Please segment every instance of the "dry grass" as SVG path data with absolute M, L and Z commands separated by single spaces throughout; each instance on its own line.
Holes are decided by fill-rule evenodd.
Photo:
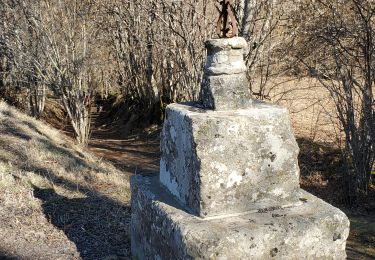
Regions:
M 42 123 L 26 116 L 0 102 L 0 190 L 0 256 L 12 256 L 30 259 L 74 259 L 82 257 L 86 259 L 109 259 L 126 258 L 130 257 L 129 246 L 128 229 L 130 210 L 128 177 L 122 172 L 76 145 L 66 136 Z M 293 80 L 287 79 L 278 79 L 280 84 L 272 93 L 272 101 L 286 106 L 291 113 L 291 118 L 301 151 L 299 160 L 301 171 L 301 187 L 345 210 L 343 201 L 342 172 L 336 123 L 334 106 L 327 91 L 312 79 Z M 150 170 L 158 160 L 158 140 L 144 142 L 133 138 L 122 140 L 108 140 L 111 134 L 106 132 L 99 132 L 91 148 L 97 154 L 124 166 L 124 170 L 133 171 L 142 167 Z M 369 215 L 348 212 L 352 223 L 352 227 L 347 249 L 350 259 L 370 259 L 375 257 L 373 244 L 375 231 L 374 212 Z M 365 210 L 374 211 L 374 200 L 370 200 L 362 205 Z M 55 119 L 62 117 L 61 111 L 55 110 Z
M 130 192 L 128 178 L 110 164 L 102 161 L 85 150 L 73 144 L 71 140 L 52 128 L 17 111 L 4 103 L 0 103 L 0 242 L 0 256 L 42 259 L 75 259 L 81 257 L 88 259 L 99 259 L 115 255 L 125 257 L 129 256 L 128 226 L 130 210 L 129 205 Z
M 301 172 L 300 184 L 302 188 L 310 192 L 345 211 L 349 217 L 351 222 L 351 227 L 349 239 L 347 245 L 348 259 L 375 259 L 375 183 L 371 185 L 368 197 L 362 199 L 359 207 L 355 209 L 350 209 L 346 208 L 344 183 L 343 180 L 344 169 L 342 159 L 340 155 L 340 148 L 343 144 L 343 134 L 340 130 L 340 126 L 335 113 L 335 106 L 328 92 L 316 79 L 306 78 L 299 80 L 288 78 L 278 78 L 269 84 L 276 86 L 271 92 L 270 96 L 273 102 L 281 104 L 289 109 L 294 130 L 300 147 L 299 164 Z
M 311 78 L 303 78 L 299 80 L 287 78 L 278 78 L 269 82 L 268 88 L 273 87 L 270 93 L 271 101 L 287 107 L 290 112 L 293 128 L 301 149 L 300 156 L 300 164 L 302 179 L 302 183 L 305 187 L 312 186 L 329 186 L 331 182 L 340 182 L 344 171 L 342 159 L 340 155 L 340 150 L 344 145 L 344 134 L 340 123 L 337 117 L 335 105 L 327 89 L 321 85 L 317 79 Z M 333 199 L 324 198 L 337 205 L 342 205 L 341 200 L 343 196 L 336 196 L 337 192 L 331 192 Z M 343 189 L 339 186 L 331 190 Z
M 266 87 L 269 88 L 274 85 L 270 94 L 271 101 L 287 107 L 290 113 L 294 130 L 297 137 L 301 137 L 309 139 L 313 141 L 328 143 L 337 148 L 339 144 L 337 142 L 342 137 L 335 111 L 335 106 L 329 93 L 315 78 L 303 78 L 298 80 L 285 77 L 287 78 L 278 78 L 269 82 L 270 86 Z

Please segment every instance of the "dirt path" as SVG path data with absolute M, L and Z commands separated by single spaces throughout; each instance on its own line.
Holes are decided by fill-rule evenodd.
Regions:
M 120 133 L 113 132 L 101 126 L 99 118 L 105 114 L 103 112 L 100 114 L 94 112 L 92 115 L 93 129 L 92 135 L 89 144 L 89 149 L 98 156 L 110 161 L 118 168 L 129 175 L 142 172 L 144 174 L 156 174 L 159 170 L 159 135 L 160 131 L 158 127 L 150 128 L 148 131 L 132 135 L 122 138 Z
M 157 174 L 159 170 L 159 159 L 160 155 L 159 148 L 159 142 L 160 128 L 157 127 L 151 128 L 146 131 L 121 138 L 121 134 L 108 130 L 108 128 L 101 127 L 100 119 L 104 114 L 93 113 L 93 131 L 89 145 L 89 149 L 98 156 L 112 162 L 119 169 L 130 176 L 135 173 L 152 174 Z M 367 215 L 361 214 L 349 213 L 348 215 L 351 221 L 351 230 L 347 246 L 348 259 L 375 259 L 375 212 Z M 314 182 L 315 187 L 303 187 L 316 195 L 331 203 L 335 204 L 332 191 L 332 185 L 324 185 Z M 312 159 L 310 152 L 306 157 L 302 148 L 300 160 L 301 170 L 301 176 L 312 170 L 308 169 Z M 324 161 L 324 166 L 329 164 L 322 158 L 316 158 L 317 161 Z M 317 190 L 315 186 L 319 186 Z M 322 157 L 327 157 L 323 154 Z

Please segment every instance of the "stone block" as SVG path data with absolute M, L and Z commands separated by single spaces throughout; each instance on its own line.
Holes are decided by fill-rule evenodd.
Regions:
M 299 188 L 299 170 L 297 158 L 299 150 L 291 129 L 288 111 L 279 106 L 262 103 L 254 103 L 250 108 L 232 111 L 213 111 L 200 109 L 196 107 L 180 104 L 172 104 L 167 107 L 166 116 L 161 138 L 160 182 L 193 214 L 204 217 L 236 212 L 243 212 L 266 205 L 271 206 L 291 204 L 297 200 L 295 193 Z
M 205 94 L 201 96 L 201 101 L 204 107 L 217 110 L 230 110 L 242 108 L 246 107 L 252 102 L 250 99 L 250 93 L 248 87 L 248 81 L 245 73 L 240 73 L 235 76 L 231 75 L 205 76 L 202 83 L 201 90 Z
M 345 248 L 349 230 L 349 222 L 344 213 L 301 189 L 298 193 L 299 202 L 289 206 L 265 208 L 239 214 L 233 214 L 203 219 L 187 213 L 182 205 L 165 192 L 155 177 L 134 176 L 131 180 L 132 196 L 131 239 L 131 248 L 133 256 L 137 259 L 246 259 L 342 259 L 346 258 Z

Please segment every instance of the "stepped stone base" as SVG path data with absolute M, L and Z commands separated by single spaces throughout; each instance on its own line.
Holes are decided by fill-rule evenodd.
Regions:
M 299 193 L 299 202 L 292 205 L 282 205 L 278 207 L 253 210 L 245 213 L 207 218 L 203 219 L 190 214 L 167 192 L 160 186 L 157 177 L 150 177 L 134 176 L 131 181 L 132 195 L 131 243 L 133 256 L 137 259 L 291 259 L 346 259 L 345 251 L 346 241 L 349 231 L 349 221 L 343 212 L 301 189 Z

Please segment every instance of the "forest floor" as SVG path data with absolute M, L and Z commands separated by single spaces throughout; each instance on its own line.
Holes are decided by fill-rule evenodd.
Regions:
M 350 235 L 347 244 L 347 249 L 348 259 L 375 259 L 375 209 L 374 196 L 363 204 L 363 208 L 352 210 L 345 207 L 342 191 L 342 180 L 339 171 L 341 167 L 340 164 L 339 151 L 324 143 L 314 142 L 303 137 L 298 137 L 297 140 L 301 150 L 299 160 L 301 171 L 301 187 L 308 191 L 341 209 L 347 214 L 350 219 L 351 224 Z M 123 138 L 119 137 L 115 138 L 111 135 L 108 135 L 104 129 L 100 130 L 94 134 L 89 146 L 91 151 L 115 164 L 121 170 L 130 175 L 135 173 L 150 174 L 157 174 L 159 169 L 159 138 L 160 128 L 153 127 L 142 133 Z
M 160 127 L 154 126 L 124 136 L 107 126 L 103 126 L 101 119 L 106 113 L 93 113 L 93 130 L 88 150 L 75 146 L 72 138 L 63 134 L 72 135 L 69 127 L 58 131 L 41 122 L 28 117 L 0 102 L 0 190 L 0 259 L 130 259 L 129 240 L 130 203 L 129 177 L 134 174 L 157 174 L 159 170 L 159 141 Z M 332 115 L 327 114 L 327 99 L 321 99 L 321 92 L 318 88 L 308 94 L 303 88 L 300 94 L 293 92 L 293 98 L 286 94 L 281 100 L 273 100 L 288 107 L 295 132 L 301 150 L 299 159 L 301 171 L 301 187 L 345 211 L 350 218 L 351 228 L 347 247 L 348 259 L 375 259 L 375 187 L 372 187 L 368 200 L 363 201 L 360 208 L 352 209 L 345 207 L 342 185 L 342 169 L 338 147 L 330 126 Z M 61 115 L 57 115 L 58 122 L 54 122 L 52 116 L 48 121 L 57 128 L 61 128 Z M 319 93 L 318 101 L 314 100 L 315 94 Z M 294 101 L 297 95 L 299 102 Z
M 129 176 L 101 158 L 87 150 L 75 145 L 72 139 L 42 122 L 29 117 L 24 114 L 0 101 L 0 259 L 102 259 L 130 259 L 129 233 L 130 209 L 129 203 L 130 197 Z
M 349 209 L 345 206 L 341 174 L 342 168 L 339 150 L 334 148 L 330 142 L 312 141 L 306 134 L 306 130 L 299 130 L 297 134 L 297 141 L 300 147 L 300 153 L 299 160 L 301 171 L 301 187 L 308 191 L 341 209 L 347 214 L 351 222 L 351 228 L 347 246 L 348 259 L 375 259 L 375 186 L 368 200 L 364 201 L 360 209 Z M 97 155 L 111 161 L 119 169 L 130 176 L 135 173 L 148 174 L 158 174 L 160 154 L 159 150 L 160 138 L 160 127 L 154 126 L 131 135 L 123 137 L 119 134 L 113 133 L 108 129 L 101 127 L 98 124 L 90 142 L 89 149 Z M 99 115 L 95 114 L 94 119 Z
M 339 147 L 341 140 L 337 133 L 333 104 L 326 90 L 321 87 L 312 79 L 304 79 L 298 82 L 279 79 L 281 86 L 272 93 L 272 101 L 285 106 L 289 109 L 294 130 L 300 149 L 299 161 L 301 172 L 301 187 L 344 211 L 349 216 L 351 223 L 351 228 L 347 246 L 348 259 L 375 259 L 375 185 L 373 185 L 367 200 L 361 202 L 361 207 L 354 209 L 346 208 L 342 174 L 343 170 Z M 159 170 L 159 143 L 160 127 L 154 126 L 125 137 L 100 125 L 100 115 L 94 114 L 93 118 L 96 123 L 90 143 L 89 149 L 97 155 L 110 161 L 120 169 L 130 175 L 135 173 L 152 174 L 157 174 Z

